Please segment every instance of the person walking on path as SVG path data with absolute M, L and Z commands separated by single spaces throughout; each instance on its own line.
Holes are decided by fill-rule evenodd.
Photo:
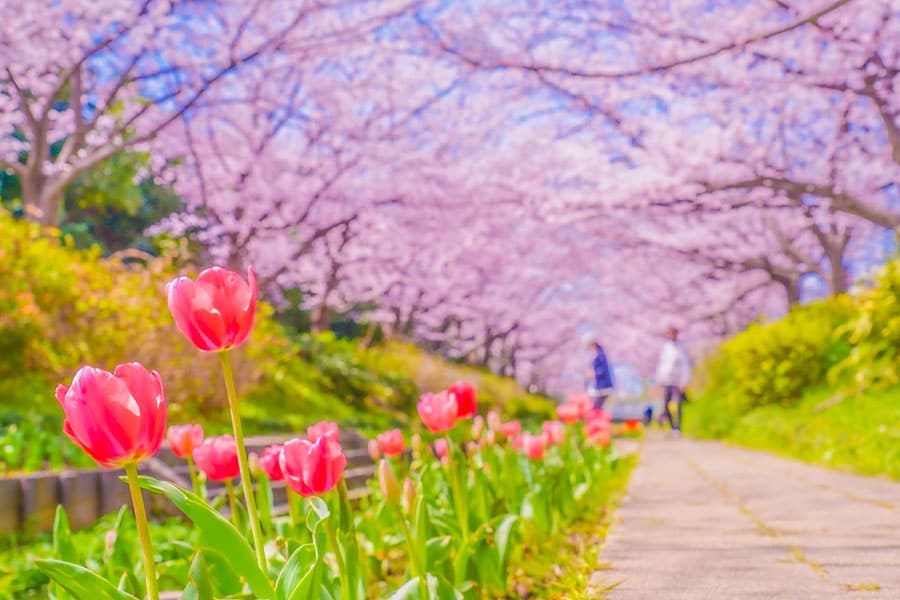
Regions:
M 690 380 L 691 370 L 690 361 L 687 353 L 683 346 L 678 343 L 678 329 L 671 327 L 667 330 L 666 339 L 661 350 L 656 372 L 656 384 L 663 387 L 663 416 L 667 418 L 673 431 L 681 431 L 682 405 L 686 397 L 685 392 Z M 673 419 L 669 405 L 674 400 L 677 404 L 677 421 Z
M 594 356 L 592 362 L 592 370 L 593 380 L 589 392 L 593 402 L 593 409 L 602 409 L 607 398 L 611 395 L 613 388 L 613 384 L 612 373 L 604 350 L 599 342 L 595 338 L 590 338 L 590 345 L 594 351 Z

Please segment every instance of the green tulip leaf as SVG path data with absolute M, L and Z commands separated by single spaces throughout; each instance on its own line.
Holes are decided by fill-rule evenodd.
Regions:
M 174 504 L 194 523 L 199 535 L 198 544 L 203 548 L 227 550 L 222 556 L 227 560 L 233 571 L 245 580 L 257 598 L 269 600 L 275 598 L 275 591 L 267 577 L 257 565 L 255 553 L 240 532 L 226 519 L 212 508 L 201 498 L 168 482 L 164 482 L 141 475 L 138 482 L 143 489 L 166 496 Z
M 60 560 L 72 563 L 77 560 L 77 554 L 71 539 L 71 531 L 68 518 L 65 510 L 62 505 L 58 505 L 55 515 L 53 526 L 53 544 L 54 556 Z
M 35 559 L 35 565 L 51 579 L 70 593 L 78 600 L 138 600 L 135 596 L 120 590 L 110 582 L 84 567 L 80 565 L 53 559 Z

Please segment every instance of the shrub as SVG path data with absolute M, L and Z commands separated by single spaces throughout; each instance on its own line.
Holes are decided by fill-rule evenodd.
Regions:
M 851 382 L 858 392 L 870 388 L 881 390 L 900 383 L 900 260 L 883 265 L 876 286 L 862 291 L 855 297 L 857 312 L 838 332 L 842 340 L 853 348 L 830 373 L 832 381 L 843 380 Z
M 704 394 L 713 393 L 727 406 L 741 412 L 757 406 L 772 404 L 788 405 L 797 401 L 806 389 L 824 381 L 829 369 L 841 361 L 851 351 L 847 341 L 834 335 L 834 331 L 847 322 L 854 313 L 853 301 L 847 296 L 840 296 L 795 308 L 785 318 L 769 323 L 758 322 L 722 344 L 716 353 L 700 368 L 705 377 Z

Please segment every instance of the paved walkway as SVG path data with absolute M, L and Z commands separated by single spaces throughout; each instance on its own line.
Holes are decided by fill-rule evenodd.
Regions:
M 592 596 L 602 597 L 600 590 L 615 585 L 606 593 L 611 600 L 654 599 L 741 599 L 900 598 L 900 484 L 843 474 L 766 454 L 705 442 L 667 438 L 652 432 L 643 444 L 641 456 L 600 557 L 605 567 L 591 576 Z

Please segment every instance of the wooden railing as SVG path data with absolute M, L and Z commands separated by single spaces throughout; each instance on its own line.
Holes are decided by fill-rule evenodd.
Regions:
M 16 476 L 0 478 L 0 536 L 18 532 L 29 534 L 49 531 L 52 527 L 56 507 L 61 504 L 67 511 L 72 528 L 87 528 L 103 515 L 117 511 L 124 505 L 130 504 L 128 488 L 119 478 L 124 476 L 124 471 L 98 468 L 48 472 L 39 472 Z M 342 432 L 341 441 L 348 459 L 348 466 L 345 474 L 352 498 L 366 494 L 365 482 L 374 475 L 374 468 L 366 448 L 366 441 L 354 432 Z M 155 457 L 140 464 L 140 472 L 190 489 L 188 466 L 165 445 Z M 145 502 L 156 515 L 177 514 L 176 510 L 162 497 L 145 493 Z M 259 452 L 268 445 L 283 442 L 290 435 L 251 437 L 247 439 L 248 452 Z M 273 497 L 277 513 L 286 510 L 286 490 L 283 482 L 272 482 Z M 213 497 L 224 492 L 224 484 L 209 482 L 208 495 Z

